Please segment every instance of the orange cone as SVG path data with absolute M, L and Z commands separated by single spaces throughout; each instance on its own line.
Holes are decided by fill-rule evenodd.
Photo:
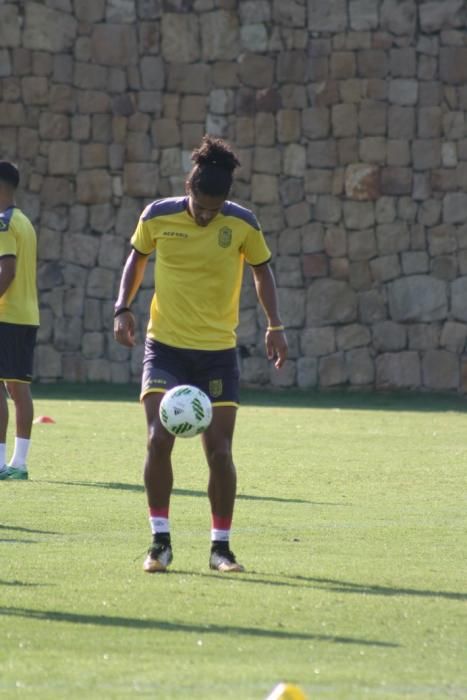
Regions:
M 43 423 L 52 424 L 56 422 L 54 419 L 48 416 L 38 416 L 33 422 L 34 424 L 38 424 Z

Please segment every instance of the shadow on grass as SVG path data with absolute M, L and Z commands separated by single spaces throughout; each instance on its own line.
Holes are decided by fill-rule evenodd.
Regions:
M 144 486 L 141 484 L 133 484 L 118 482 L 100 482 L 78 481 L 51 481 L 49 480 L 42 483 L 55 484 L 73 486 L 83 486 L 87 487 L 136 492 L 144 492 Z M 291 499 L 269 496 L 257 496 L 245 494 L 237 494 L 236 499 L 241 500 L 264 501 L 282 503 L 289 503 L 332 506 L 348 506 L 351 504 L 346 504 L 334 502 L 315 502 L 302 499 Z M 207 498 L 207 492 L 195 490 L 183 489 L 174 488 L 173 495 Z
M 1 580 L 0 578 L 0 586 L 23 587 L 47 587 L 51 584 L 31 583 L 15 580 L 11 581 Z
M 37 540 L 17 539 L 16 539 L 0 539 L 0 544 L 35 544 L 39 541 Z
M 38 534 L 44 534 L 57 535 L 62 534 L 52 531 L 46 531 L 37 529 L 33 529 L 25 527 L 15 526 L 10 525 L 0 524 L 0 530 L 10 530 L 29 533 Z
M 360 392 L 340 390 L 314 391 L 286 390 L 267 390 L 243 389 L 241 393 L 241 404 L 248 406 L 281 407 L 353 410 L 436 412 L 443 411 L 467 412 L 467 399 L 456 394 L 415 393 L 409 392 Z M 117 385 L 91 382 L 80 384 L 61 383 L 53 384 L 34 384 L 34 396 L 38 399 L 77 401 L 139 402 L 139 385 L 133 384 Z
M 343 644 L 348 644 L 392 648 L 396 648 L 401 645 L 395 643 L 376 640 L 370 640 L 358 638 L 285 631 L 270 629 L 210 624 L 202 625 L 175 623 L 159 620 L 122 617 L 115 617 L 104 615 L 89 615 L 48 610 L 43 611 L 24 608 L 14 608 L 0 607 L 0 615 L 47 621 L 108 627 L 117 627 L 144 630 L 157 630 L 165 632 L 177 632 L 203 634 L 223 634 L 270 638 L 287 641 L 295 640 L 310 641 L 319 641 Z
M 313 588 L 317 588 L 331 592 L 369 595 L 392 596 L 405 596 L 426 597 L 443 598 L 449 600 L 467 601 L 467 593 L 404 588 L 389 587 L 372 584 L 362 584 L 340 580 L 323 578 L 307 577 L 298 575 L 289 577 L 292 581 L 301 581 L 311 584 Z

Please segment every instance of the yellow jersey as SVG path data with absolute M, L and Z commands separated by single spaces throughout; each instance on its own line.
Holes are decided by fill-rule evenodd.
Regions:
M 174 347 L 204 350 L 220 350 L 235 347 L 244 261 L 254 266 L 270 261 L 271 255 L 257 219 L 251 211 L 227 200 L 221 210 L 206 227 L 198 227 L 188 210 L 188 196 L 155 201 L 144 209 L 131 240 L 134 249 L 145 256 L 156 250 L 155 279 L 155 292 L 152 300 L 147 333 L 149 337 Z
M 35 326 L 39 326 L 39 313 L 36 280 L 36 234 L 34 228 L 28 218 L 16 207 L 12 206 L 5 211 L 0 213 L 0 257 L 12 256 L 16 257 L 16 276 L 6 291 L 0 298 L 0 322 Z

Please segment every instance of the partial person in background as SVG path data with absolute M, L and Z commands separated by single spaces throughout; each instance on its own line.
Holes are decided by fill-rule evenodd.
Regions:
M 264 310 L 268 323 L 265 338 L 267 356 L 279 370 L 287 356 L 287 342 L 279 312 L 274 278 L 269 263 L 271 256 L 258 221 L 251 211 L 227 199 L 239 161 L 229 145 L 223 140 L 205 136 L 200 146 L 191 154 L 194 165 L 186 184 L 186 196 L 158 200 L 147 206 L 143 212 L 131 241 L 132 247 L 123 271 L 115 311 L 114 335 L 118 342 L 129 347 L 135 344 L 135 320 L 130 307 L 142 282 L 149 255 L 156 250 L 155 287 L 145 345 L 141 396 L 146 414 L 148 441 L 144 475 L 153 540 L 144 564 L 146 572 L 165 571 L 172 560 L 169 515 L 169 508 L 173 482 L 171 455 L 175 438 L 164 429 L 159 418 L 159 406 L 165 391 L 184 383 L 195 385 L 208 395 L 213 405 L 213 420 L 201 437 L 209 471 L 208 493 L 212 515 L 210 569 L 226 572 L 243 571 L 229 545 L 236 492 L 236 471 L 232 456 L 232 443 L 239 398 L 239 372 L 236 350 L 236 328 L 238 324 L 240 293 L 245 260 L 251 267 L 258 298 Z
M 30 388 L 33 366 L 33 356 L 39 319 L 36 279 L 36 233 L 30 221 L 15 205 L 15 192 L 18 186 L 20 177 L 17 167 L 8 161 L 0 161 L 0 480 L 28 479 L 27 460 L 30 444 L 33 416 L 33 403 Z M 14 452 L 10 460 L 6 465 L 6 439 L 9 415 L 7 399 L 8 393 L 14 402 L 16 415 L 16 434 Z

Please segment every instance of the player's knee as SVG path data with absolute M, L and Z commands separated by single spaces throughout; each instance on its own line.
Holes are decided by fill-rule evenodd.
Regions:
M 147 447 L 148 451 L 156 452 L 157 453 L 166 452 L 170 454 L 173 446 L 173 438 L 167 431 L 160 426 L 154 425 L 149 428 L 148 433 L 148 438 Z
M 215 470 L 222 470 L 231 467 L 232 463 L 232 454 L 229 446 L 225 445 L 225 446 L 220 445 L 215 447 L 208 451 L 207 455 L 207 459 L 210 469 Z

